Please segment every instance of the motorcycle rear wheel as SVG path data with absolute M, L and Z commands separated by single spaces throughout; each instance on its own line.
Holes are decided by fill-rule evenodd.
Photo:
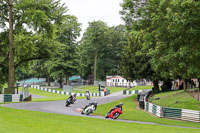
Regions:
M 113 119 L 117 119 L 118 118 L 120 114 L 117 112 L 113 114 Z

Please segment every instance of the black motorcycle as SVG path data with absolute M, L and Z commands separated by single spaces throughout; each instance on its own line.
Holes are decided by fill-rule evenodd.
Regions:
M 74 101 L 73 96 L 70 96 L 66 101 L 66 106 L 65 104 L 66 107 L 69 106 L 69 105 L 74 103 Z

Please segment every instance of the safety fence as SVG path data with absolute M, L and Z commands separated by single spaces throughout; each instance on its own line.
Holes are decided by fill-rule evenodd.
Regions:
M 138 94 L 143 90 L 123 90 L 123 94 L 125 95 L 129 95 Z
M 72 95 L 76 94 L 78 96 L 85 96 L 85 93 L 78 93 L 68 92 L 56 90 L 51 89 L 43 87 L 42 87 L 39 85 L 31 85 L 31 88 L 34 88 L 40 90 L 49 92 L 63 95 Z M 90 96 L 96 97 L 109 95 L 110 94 L 110 90 L 105 91 L 107 92 L 100 91 L 99 93 L 90 93 Z
M 171 119 L 175 119 L 179 120 L 195 122 L 200 122 L 200 111 L 199 111 L 184 109 L 173 108 L 165 107 L 158 106 L 158 105 L 147 102 L 145 102 L 145 111 L 146 111 L 155 115 L 159 117 L 167 118 Z
M 146 111 L 155 115 L 159 117 L 163 117 L 162 108 L 162 107 L 148 102 L 146 102 L 145 105 L 145 109 Z
M 22 102 L 23 100 L 23 95 L 21 94 L 0 94 L 0 100 L 1 104 L 3 102 Z

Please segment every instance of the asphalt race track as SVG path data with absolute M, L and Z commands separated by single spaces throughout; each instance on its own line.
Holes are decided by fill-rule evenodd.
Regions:
M 69 107 L 65 107 L 65 100 L 59 101 L 55 101 L 37 102 L 31 102 L 15 103 L 5 104 L 2 106 L 6 107 L 9 107 L 19 109 L 31 110 L 36 111 L 46 112 L 62 114 L 77 116 L 82 116 L 80 113 L 80 108 L 82 108 L 86 105 L 91 102 L 97 101 L 98 104 L 102 104 L 112 102 L 129 96 L 127 95 L 122 95 L 122 90 L 121 92 L 117 92 L 107 96 L 103 97 L 92 97 L 91 100 L 81 99 L 77 99 L 77 101 L 73 104 L 69 105 Z M 66 100 L 68 97 L 69 96 L 66 96 Z

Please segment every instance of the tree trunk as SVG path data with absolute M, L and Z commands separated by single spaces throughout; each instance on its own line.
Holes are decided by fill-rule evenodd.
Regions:
M 198 95 L 198 101 L 200 101 L 200 80 L 198 80 L 199 84 Z
M 198 95 L 198 101 L 200 101 L 200 86 L 199 84 Z
M 159 88 L 158 81 L 153 81 L 153 91 L 154 93 L 158 93 L 159 92 Z
M 94 63 L 94 81 L 96 81 L 96 74 L 97 62 L 98 55 L 96 51 Z
M 13 36 L 13 1 L 11 0 L 8 1 L 9 13 L 9 70 L 8 83 L 8 87 L 14 87 L 14 51 Z
M 171 80 L 170 79 L 166 79 L 168 80 L 165 80 L 162 86 L 163 87 L 161 87 L 163 92 L 171 90 L 172 86 Z
M 59 84 L 60 84 L 59 88 L 63 88 L 62 81 L 62 75 L 60 73 L 60 77 Z
M 66 85 L 69 85 L 69 77 L 67 73 L 66 78 Z
M 184 80 L 183 84 L 184 92 L 186 92 L 186 80 Z
M 48 72 L 47 77 L 48 86 L 50 86 L 50 76 Z

